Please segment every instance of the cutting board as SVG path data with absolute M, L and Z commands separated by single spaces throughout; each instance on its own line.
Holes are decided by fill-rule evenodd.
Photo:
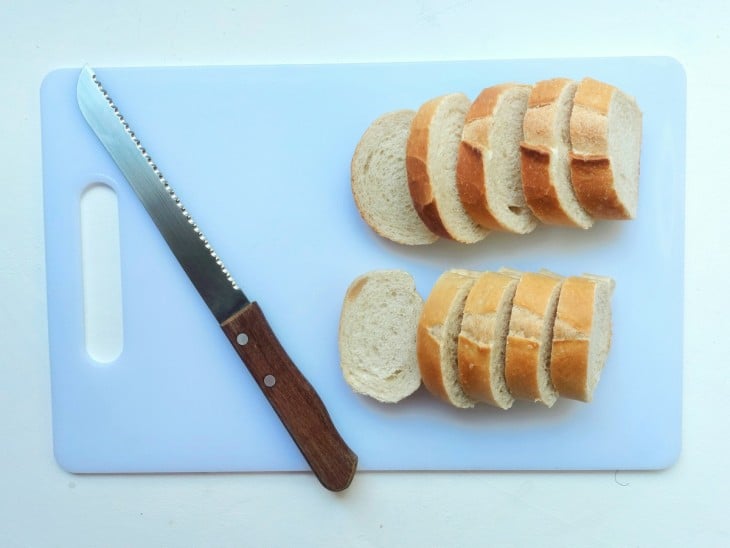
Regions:
M 97 74 L 147 149 L 247 294 L 259 302 L 284 346 L 325 402 L 335 423 L 360 460 L 360 470 L 657 469 L 673 464 L 680 452 L 683 315 L 685 78 L 681 65 L 667 57 L 374 64 L 166 68 L 97 68 Z M 46 257 L 54 448 L 57 461 L 65 469 L 77 473 L 267 471 L 307 470 L 306 464 L 120 174 L 79 113 L 75 99 L 77 68 L 50 72 L 41 88 Z M 635 96 L 645 115 L 638 218 L 630 222 L 600 222 L 589 231 L 544 226 L 527 236 L 495 234 L 472 246 L 446 241 L 414 249 L 378 238 L 359 217 L 349 186 L 349 162 L 361 134 L 376 117 L 391 110 L 417 107 L 431 97 L 459 90 L 474 98 L 483 87 L 507 81 L 533 82 L 556 76 L 601 78 Z M 615 277 L 613 346 L 592 404 L 561 400 L 551 409 L 522 401 L 506 412 L 486 407 L 460 411 L 435 400 L 422 389 L 401 404 L 385 405 L 353 393 L 341 377 L 336 336 L 342 299 L 349 282 L 370 269 L 395 268 L 411 271 L 423 296 L 446 268 L 495 269 L 504 266 L 530 271 L 547 268 L 565 276 L 589 272 Z M 85 341 L 84 288 L 80 230 L 80 199 L 86 188 L 100 182 L 114 192 L 118 216 L 122 343 L 120 356 L 106 364 L 91 358 Z

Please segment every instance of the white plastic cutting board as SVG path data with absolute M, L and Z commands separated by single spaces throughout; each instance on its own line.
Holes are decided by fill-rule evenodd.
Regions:
M 676 461 L 681 446 L 685 100 L 685 77 L 681 66 L 669 58 L 616 58 L 352 65 L 97 69 L 99 78 L 247 294 L 260 303 L 285 348 L 322 397 L 342 435 L 360 457 L 360 470 L 475 469 L 661 469 Z M 308 469 L 304 461 L 126 183 L 79 113 L 75 98 L 77 68 L 49 73 L 41 90 L 49 327 L 55 455 L 62 468 L 77 472 L 268 471 Z M 431 97 L 460 90 L 474 98 L 483 87 L 506 81 L 532 82 L 556 76 L 593 77 L 610 82 L 636 97 L 644 115 L 639 213 L 634 222 L 600 222 L 589 231 L 541 227 L 529 236 L 494 234 L 472 247 L 445 241 L 429 247 L 407 248 L 380 239 L 360 220 L 349 190 L 349 162 L 361 134 L 378 115 L 392 110 L 417 107 Z M 412 272 L 424 297 L 443 270 L 458 267 L 486 270 L 504 266 L 533 271 L 544 267 L 564 275 L 591 272 L 615 277 L 613 346 L 593 404 L 561 400 L 552 409 L 520 402 L 508 413 L 484 407 L 469 411 L 453 409 L 428 396 L 423 389 L 399 405 L 383 405 L 350 392 L 338 366 L 337 331 L 341 302 L 347 286 L 358 275 L 371 269 L 398 268 Z M 119 210 L 124 350 L 115 362 L 101 365 L 90 358 L 85 349 L 79 203 L 83 190 L 96 181 L 106 183 L 116 192 Z

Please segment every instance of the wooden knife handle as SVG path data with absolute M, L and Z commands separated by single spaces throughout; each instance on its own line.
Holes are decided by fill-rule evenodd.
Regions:
M 221 327 L 293 439 L 322 485 L 331 491 L 340 491 L 348 487 L 352 480 L 357 466 L 357 457 L 345 443 L 336 429 L 321 399 L 284 350 L 268 323 L 257 302 L 253 302 L 223 322 Z

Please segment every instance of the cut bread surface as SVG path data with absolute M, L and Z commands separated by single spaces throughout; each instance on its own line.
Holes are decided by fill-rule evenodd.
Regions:
M 412 122 L 407 144 L 406 164 L 409 190 L 417 213 L 432 232 L 440 236 L 466 243 L 474 243 L 484 238 L 489 232 L 478 225 L 468 214 L 459 198 L 456 179 L 456 167 L 459 144 L 466 115 L 470 102 L 466 95 L 459 92 L 431 99 L 421 106 Z
M 579 202 L 589 214 L 598 219 L 634 219 L 637 211 L 642 127 L 642 114 L 634 99 L 613 86 L 590 78 L 585 78 L 579 83 L 575 96 L 570 122 L 570 135 L 572 146 L 570 157 L 571 176 L 575 192 Z
M 539 220 L 547 224 L 571 226 L 586 229 L 593 225 L 593 219 L 583 208 L 576 197 L 571 180 L 569 154 L 571 150 L 570 133 L 570 118 L 577 86 L 576 82 L 566 78 L 556 78 L 536 83 L 532 90 L 524 120 L 524 139 L 521 145 L 521 165 L 523 188 L 527 204 Z
M 410 195 L 406 170 L 406 144 L 415 112 L 411 110 L 401 110 L 385 114 L 374 121 L 365 132 L 357 146 L 351 162 L 351 187 L 355 202 L 362 218 L 378 234 L 397 243 L 412 245 L 430 244 L 438 238 L 422 221 L 415 209 Z
M 416 353 L 416 332 L 424 302 L 416 290 L 413 278 L 406 272 L 398 270 L 381 270 L 367 273 L 355 279 L 346 292 L 340 319 L 339 336 L 340 364 L 344 378 L 354 391 L 388 403 L 397 402 L 410 395 L 420 387 L 421 380 Z
M 465 393 L 474 400 L 504 409 L 509 409 L 515 400 L 508 390 L 504 374 L 506 341 L 508 332 L 513 300 L 519 277 L 508 273 L 486 272 L 479 276 L 469 293 L 465 304 L 462 324 L 458 342 L 458 355 L 459 381 Z
M 514 398 L 540 402 L 550 407 L 557 401 L 558 394 L 553 385 L 550 376 L 550 358 L 555 317 L 562 278 L 547 272 L 522 274 L 515 293 L 507 340 L 505 363 L 505 378 L 510 392 Z
M 432 394 L 456 407 L 465 408 L 473 407 L 475 403 L 464 391 L 459 382 L 458 365 L 458 338 L 461 326 L 465 302 L 478 274 L 472 271 L 455 269 L 446 272 L 439 277 L 426 301 L 418 324 L 417 339 L 417 354 L 419 366 L 424 385 Z
M 520 160 L 520 143 L 523 138 L 523 122 L 531 87 L 527 85 L 507 83 L 485 88 L 471 106 L 467 114 L 459 148 L 457 170 L 458 192 L 465 209 L 476 222 L 485 228 L 522 234 L 531 232 L 537 225 L 537 221 L 528 207 L 523 193 Z
M 586 275 L 577 277 L 569 277 L 564 282 L 559 299 L 553 336 L 551 362 L 551 377 L 553 384 L 561 396 L 586 402 L 591 401 L 609 352 L 611 337 L 611 310 L 610 301 L 614 286 L 614 281 L 607 277 Z

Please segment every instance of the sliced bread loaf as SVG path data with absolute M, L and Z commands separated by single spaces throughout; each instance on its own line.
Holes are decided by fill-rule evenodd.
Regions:
M 509 391 L 515 398 L 541 402 L 550 407 L 556 402 L 558 394 L 551 382 L 549 369 L 550 363 L 554 322 L 562 278 L 546 272 L 522 274 L 515 293 L 506 346 L 505 363 L 505 377 Z
M 354 391 L 388 403 L 398 402 L 420 388 L 421 380 L 416 354 L 416 331 L 424 302 L 416 290 L 413 278 L 407 272 L 394 270 L 368 272 L 354 280 L 346 292 L 340 319 L 339 338 L 340 364 L 344 378 Z
M 486 403 L 504 409 L 510 409 L 514 400 L 507 388 L 504 371 L 505 365 L 505 348 L 513 300 L 519 277 L 508 273 L 486 272 L 479 276 L 467 297 L 458 342 L 459 381 L 465 393 L 474 400 Z
M 538 223 L 527 205 L 523 194 L 520 165 L 520 143 L 523 138 L 523 121 L 531 86 L 511 83 L 498 85 L 484 89 L 471 106 L 467 114 L 459 148 L 457 174 L 459 196 L 467 212 L 478 224 L 486 228 L 523 234 L 531 232 Z
M 570 157 L 571 179 L 578 201 L 591 216 L 598 219 L 633 219 L 637 212 L 642 125 L 642 114 L 634 99 L 613 86 L 590 78 L 585 78 L 578 86 L 574 99 L 574 105 L 570 120 L 570 135 L 572 150 Z
M 410 110 L 401 110 L 386 114 L 376 119 L 363 135 L 356 148 L 351 163 L 351 186 L 356 205 L 363 219 L 378 234 L 397 243 L 412 245 L 427 244 L 437 241 L 437 236 L 427 228 L 415 210 L 408 188 L 405 159 L 406 155 L 406 144 L 415 112 Z
M 489 232 L 476 224 L 466 212 L 459 198 L 456 186 L 456 166 L 459 143 L 466 114 L 471 101 L 463 94 L 455 93 L 435 98 L 423 104 L 412 121 L 407 144 L 406 165 L 409 189 L 415 209 L 428 228 L 437 235 L 466 243 L 473 243 L 484 238 Z
M 524 119 L 524 139 L 520 147 L 523 190 L 527 204 L 539 220 L 547 224 L 574 226 L 586 229 L 593 225 L 593 220 L 580 205 L 576 197 L 571 183 L 569 153 L 571 148 L 570 141 L 570 117 L 577 83 L 564 77 L 538 82 L 532 89 Z
M 458 367 L 458 336 L 460 331 L 465 301 L 478 275 L 474 272 L 465 270 L 450 270 L 440 276 L 426 300 L 418 325 L 416 342 L 418 362 L 424 385 L 432 394 L 457 407 L 464 408 L 473 407 L 475 402 L 465 394 L 459 382 Z
M 598 382 L 609 351 L 611 336 L 611 311 L 610 300 L 615 282 L 609 277 L 587 276 L 569 277 L 564 281 L 558 303 L 552 343 L 551 366 L 550 368 L 552 383 L 561 396 L 586 402 L 591 401 L 594 390 Z

